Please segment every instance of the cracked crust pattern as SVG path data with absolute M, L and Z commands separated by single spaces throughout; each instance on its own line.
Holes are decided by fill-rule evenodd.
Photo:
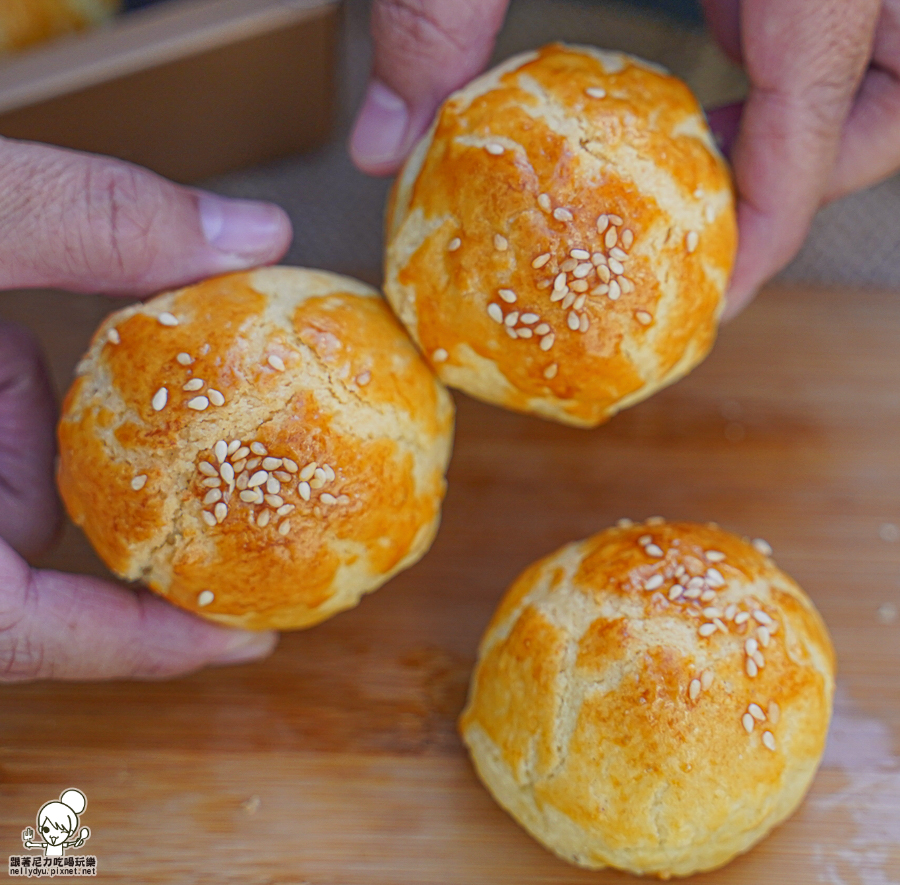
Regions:
M 416 351 L 377 292 L 350 278 L 283 266 L 223 276 L 131 306 L 108 317 L 100 327 L 66 398 L 59 427 L 59 487 L 69 512 L 110 568 L 124 579 L 142 581 L 175 604 L 223 623 L 255 629 L 306 627 L 350 606 L 425 554 L 437 530 L 452 440 L 453 402 Z M 280 465 L 266 472 L 263 456 L 245 450 L 252 444 Z M 157 411 L 153 398 L 165 388 L 165 405 Z M 313 461 L 320 467 L 316 475 L 302 472 Z M 256 473 L 267 475 L 265 484 L 252 485 Z M 257 487 L 259 500 L 245 500 Z
M 399 175 L 388 205 L 385 294 L 442 381 L 488 402 L 580 426 L 594 426 L 689 372 L 711 349 L 736 248 L 734 202 L 728 170 L 712 139 L 699 106 L 684 84 L 659 68 L 623 54 L 556 44 L 510 59 L 451 96 Z M 553 285 L 561 273 L 565 278 L 565 289 Z
M 481 779 L 501 805 L 540 842 L 566 860 L 590 868 L 610 867 L 667 878 L 712 869 L 751 847 L 796 808 L 808 788 L 825 747 L 834 683 L 834 656 L 827 630 L 806 594 L 757 548 L 714 526 L 654 521 L 639 525 L 625 524 L 564 548 L 532 565 L 514 582 L 502 600 L 483 637 L 460 729 Z M 747 675 L 748 643 L 765 642 L 763 665 L 754 678 Z M 705 600 L 676 597 L 678 587 L 698 586 L 705 575 Z M 718 616 L 722 626 L 704 637 L 698 628 Z

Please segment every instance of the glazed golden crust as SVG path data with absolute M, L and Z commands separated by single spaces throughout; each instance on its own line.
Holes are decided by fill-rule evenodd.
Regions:
M 711 348 L 736 245 L 736 227 L 729 173 L 713 142 L 697 102 L 683 83 L 654 67 L 622 54 L 556 44 L 509 60 L 448 99 L 397 180 L 389 202 L 385 292 L 395 310 L 443 381 L 489 402 L 582 426 L 593 426 L 688 372 Z M 555 288 L 561 273 L 567 288 Z
M 562 549 L 530 567 L 510 588 L 486 630 L 460 728 L 481 778 L 498 801 L 538 840 L 565 859 L 590 868 L 610 866 L 641 874 L 683 876 L 717 867 L 749 848 L 794 810 L 808 788 L 825 747 L 834 683 L 834 655 L 825 625 L 801 589 L 755 547 L 713 526 L 656 522 L 611 529 Z
M 4 0 L 0 5 L 0 52 L 18 50 L 68 32 L 82 29 L 111 17 L 119 7 L 119 0 Z
M 60 427 L 59 487 L 73 521 L 81 526 L 107 564 L 123 578 L 141 581 L 180 606 L 225 623 L 259 629 L 308 626 L 350 605 L 422 556 L 436 533 L 452 436 L 453 403 L 375 291 L 346 277 L 294 268 L 269 268 L 216 278 L 113 314 L 99 329 L 64 404 Z

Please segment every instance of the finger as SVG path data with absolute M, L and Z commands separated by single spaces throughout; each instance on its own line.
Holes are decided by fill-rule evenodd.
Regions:
M 466 83 L 482 70 L 488 61 L 509 0 L 374 0 L 371 20 L 374 48 L 372 76 L 350 140 L 350 156 L 362 171 L 377 175 L 391 174 L 396 171 L 411 148 L 427 129 L 439 104 L 450 92 Z
M 275 205 L 226 198 L 174 184 L 142 168 L 113 159 L 35 144 L 0 139 L 0 289 L 42 287 L 121 294 L 145 294 L 224 272 L 277 261 L 290 244 L 290 223 L 285 213 Z
M 61 521 L 61 509 L 53 481 L 55 405 L 51 386 L 34 336 L 24 328 L 0 323 L 0 537 L 23 556 L 32 557 L 46 549 L 55 537 Z
M 878 13 L 878 0 L 859 0 L 851 5 L 838 0 L 763 0 L 742 4 L 742 50 L 751 85 L 732 156 L 738 195 L 739 248 L 728 297 L 726 317 L 734 315 L 750 300 L 759 286 L 787 263 L 800 248 L 814 214 L 824 196 L 837 155 L 840 134 L 868 60 Z
M 742 56 L 740 30 L 740 0 L 702 0 L 702 5 L 707 23 L 715 38 L 728 57 L 735 63 L 741 65 L 743 61 Z
M 872 63 L 863 81 L 845 126 L 837 160 L 831 178 L 826 198 L 833 199 L 872 185 L 900 169 L 900 2 L 888 2 L 883 7 L 876 35 Z
M 721 151 L 726 157 L 730 157 L 738 134 L 743 106 L 743 102 L 737 102 L 710 110 L 707 115 L 710 128 Z
M 95 578 L 31 569 L 4 544 L 0 549 L 0 681 L 25 681 L 39 679 L 86 680 L 131 678 L 138 679 L 160 679 L 184 674 L 211 664 L 232 664 L 268 656 L 277 641 L 277 634 L 232 630 L 214 625 L 174 607 L 145 591 L 133 592 Z

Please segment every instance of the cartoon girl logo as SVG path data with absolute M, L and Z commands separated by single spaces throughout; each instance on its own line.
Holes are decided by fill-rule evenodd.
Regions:
M 76 789 L 68 789 L 62 793 L 58 801 L 51 801 L 43 805 L 37 815 L 38 832 L 44 841 L 32 841 L 35 837 L 35 832 L 30 826 L 22 832 L 23 845 L 27 849 L 43 849 L 45 857 L 62 857 L 66 848 L 74 849 L 81 846 L 90 836 L 90 829 L 83 826 L 75 837 L 80 815 L 86 808 L 87 800 L 83 793 Z

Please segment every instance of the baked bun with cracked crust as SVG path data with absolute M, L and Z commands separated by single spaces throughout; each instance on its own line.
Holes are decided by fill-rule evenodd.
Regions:
M 225 624 L 255 629 L 306 627 L 350 606 L 426 553 L 437 529 L 453 430 L 453 403 L 375 290 L 348 277 L 297 268 L 275 267 L 217 277 L 115 312 L 100 326 L 66 399 L 59 428 L 59 488 L 73 521 L 81 526 L 104 561 L 119 577 L 142 581 L 174 604 Z
M 396 313 L 444 382 L 488 402 L 579 426 L 594 426 L 684 375 L 705 357 L 712 345 L 736 248 L 736 222 L 730 176 L 695 98 L 683 83 L 659 68 L 622 53 L 556 44 L 509 59 L 445 100 L 429 132 L 413 151 L 395 184 L 388 207 L 385 292 Z
M 562 858 L 589 868 L 611 867 L 666 878 L 717 868 L 751 847 L 796 808 L 810 784 L 825 747 L 834 687 L 834 655 L 826 626 L 803 591 L 772 563 L 766 543 L 744 541 L 714 526 L 653 520 L 638 525 L 628 522 L 563 548 L 529 567 L 510 587 L 486 630 L 460 726 L 479 776 L 495 798 L 529 833 Z

